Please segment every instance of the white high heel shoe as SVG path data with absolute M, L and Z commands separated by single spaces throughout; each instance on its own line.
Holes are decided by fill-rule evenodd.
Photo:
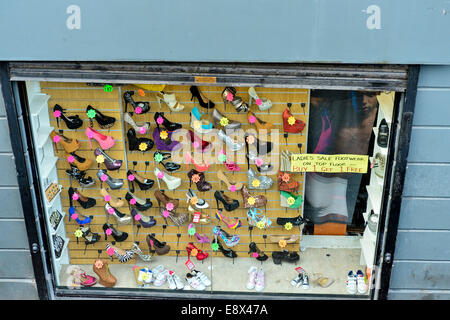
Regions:
M 231 137 L 227 136 L 223 130 L 222 129 L 218 131 L 218 137 L 227 145 L 228 149 L 232 150 L 233 151 L 237 151 L 243 148 L 245 144 L 243 143 L 235 142 Z
M 262 111 L 270 109 L 272 107 L 272 103 L 271 100 L 263 98 L 259 98 L 254 88 L 252 86 L 248 91 L 250 98 L 249 105 L 251 105 L 252 101 L 252 97 L 255 101 L 255 104 L 257 104 L 258 108 Z
M 162 91 L 158 93 L 156 97 L 158 101 L 161 110 L 161 101 L 163 101 L 169 108 L 171 110 L 175 112 L 180 111 L 184 109 L 184 105 L 180 104 L 176 99 L 175 94 L 167 94 Z
M 154 172 L 154 173 L 157 178 L 159 189 L 161 189 L 160 183 L 159 180 L 163 180 L 166 184 L 168 189 L 170 190 L 174 190 L 177 188 L 181 185 L 181 178 L 171 176 L 165 172 L 162 171 L 155 167 Z
M 130 113 L 125 113 L 124 116 L 124 121 L 131 125 L 135 130 L 135 131 L 140 133 L 143 134 L 148 132 L 150 128 L 150 123 L 148 122 L 140 122 L 136 123 L 129 114 Z M 144 128 L 145 130 L 141 129 Z
M 190 204 L 189 207 L 189 211 L 194 212 L 194 210 L 191 206 L 191 205 L 198 209 L 205 209 L 209 207 L 209 204 L 204 199 L 198 198 L 194 191 L 190 189 L 188 189 L 188 191 L 186 194 L 187 198 L 187 202 L 191 203 Z M 197 200 L 197 202 L 195 204 L 190 202 L 192 198 L 196 198 Z

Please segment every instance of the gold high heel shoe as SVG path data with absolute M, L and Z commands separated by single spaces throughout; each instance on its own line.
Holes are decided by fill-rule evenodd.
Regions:
M 157 95 L 156 97 L 158 101 L 161 110 L 161 101 L 162 101 L 168 106 L 170 110 L 175 112 L 180 111 L 184 109 L 184 105 L 180 104 L 176 99 L 175 94 L 169 94 L 165 93 L 161 90 Z

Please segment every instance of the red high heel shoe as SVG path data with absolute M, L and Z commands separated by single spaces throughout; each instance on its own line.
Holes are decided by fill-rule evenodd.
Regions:
M 286 108 L 283 113 L 282 115 L 284 132 L 289 133 L 298 133 L 302 132 L 305 126 L 305 124 L 303 121 L 296 119 L 295 118 L 290 111 L 289 108 Z
M 187 138 L 190 139 L 190 140 L 193 145 L 194 149 L 198 151 L 203 153 L 211 149 L 211 143 L 203 140 L 196 135 L 195 134 L 193 131 L 189 130 L 186 135 L 187 135 Z
M 197 164 L 194 159 L 189 153 L 185 153 L 186 165 L 186 169 L 188 170 L 189 168 L 189 164 L 193 163 L 197 171 L 202 172 L 203 172 L 209 169 L 210 165 L 207 163 L 201 164 Z
M 196 257 L 199 261 L 206 259 L 209 255 L 208 253 L 204 252 L 200 249 L 199 249 L 191 242 L 189 242 L 187 247 L 186 248 L 186 249 L 188 253 L 188 257 L 192 256 L 191 255 Z

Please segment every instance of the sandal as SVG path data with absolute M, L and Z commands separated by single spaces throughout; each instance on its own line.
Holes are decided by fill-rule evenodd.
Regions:
M 328 287 L 334 283 L 334 279 L 326 277 L 325 277 L 320 273 L 313 273 L 311 277 L 311 282 L 314 284 L 323 288 L 327 288 Z
M 240 227 L 241 225 L 241 221 L 238 219 L 237 218 L 233 219 L 223 216 L 221 210 L 217 210 L 216 213 L 216 217 L 219 221 L 223 221 L 227 226 L 228 228 L 232 229 L 236 229 Z
M 221 238 L 225 243 L 228 247 L 232 247 L 238 244 L 240 240 L 240 238 L 238 235 L 234 235 L 232 236 L 227 233 L 222 229 L 218 226 L 215 226 L 213 229 L 213 233 L 217 243 L 217 236 L 220 236 Z
M 259 228 L 260 229 L 265 229 L 269 228 L 272 223 L 272 222 L 269 218 L 262 214 L 262 210 L 254 208 L 250 208 L 247 212 L 247 216 L 248 224 Z
M 250 98 L 249 105 L 253 104 L 252 103 L 252 97 L 255 101 L 255 103 L 261 111 L 264 111 L 269 109 L 272 107 L 272 103 L 271 100 L 267 99 L 264 98 L 260 99 L 257 94 L 254 87 L 250 87 L 248 91 Z
M 227 87 L 222 91 L 222 96 L 224 103 L 225 111 L 227 103 L 231 103 L 235 108 L 237 112 L 247 112 L 249 108 L 248 104 L 244 102 L 242 98 L 238 96 L 236 96 L 236 89 L 233 87 Z
M 161 90 L 156 96 L 157 99 L 161 110 L 161 101 L 162 101 L 168 106 L 170 110 L 175 112 L 180 111 L 184 109 L 184 105 L 180 104 L 176 99 L 175 94 L 169 94 L 165 93 Z

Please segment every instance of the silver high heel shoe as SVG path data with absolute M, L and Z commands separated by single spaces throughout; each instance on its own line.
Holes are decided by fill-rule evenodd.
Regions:
M 256 164 L 256 160 L 258 159 L 261 159 L 261 157 L 258 157 L 256 150 L 250 150 L 248 154 L 246 156 L 248 159 L 249 163 L 252 162 Z M 269 163 L 264 163 L 260 166 L 257 166 L 258 171 L 262 173 L 266 172 L 270 172 L 273 170 L 273 166 Z M 250 167 L 249 168 L 250 170 Z
M 130 250 L 135 254 L 139 256 L 142 260 L 146 262 L 150 262 L 152 257 L 151 255 L 147 255 L 143 254 L 143 253 L 139 246 L 135 243 L 134 242 Z
M 244 102 L 242 98 L 238 96 L 236 96 L 236 89 L 233 87 L 227 87 L 222 91 L 222 96 L 224 103 L 225 111 L 227 103 L 231 103 L 235 108 L 237 112 L 247 112 L 249 108 L 248 104 Z
M 282 150 L 281 155 L 280 167 L 280 171 L 286 172 L 290 172 L 291 170 L 291 164 L 290 160 L 291 158 L 292 152 L 291 152 L 287 150 Z
M 213 113 L 212 116 L 214 124 L 214 126 L 218 129 L 225 129 L 225 132 L 231 132 L 240 128 L 241 128 L 241 124 L 240 122 L 231 120 L 225 117 L 216 110 L 218 109 L 213 109 Z M 225 121 L 226 124 L 224 126 L 223 123 Z M 224 119 L 225 119 L 227 120 L 223 120 Z
M 188 191 L 186 194 L 187 198 L 187 202 L 191 203 L 190 204 L 189 207 L 194 207 L 199 210 L 208 208 L 209 206 L 208 202 L 207 202 L 203 199 L 198 198 L 194 191 L 190 189 L 188 189 Z M 197 202 L 195 204 L 191 202 L 191 200 L 192 198 L 196 198 Z
M 140 122 L 136 123 L 133 119 L 129 114 L 130 113 L 125 113 L 124 116 L 124 121 L 131 125 L 135 130 L 135 131 L 140 133 L 141 134 L 147 133 L 149 131 L 150 127 L 150 123 L 148 122 Z
M 109 217 L 112 216 L 116 219 L 117 223 L 123 225 L 128 224 L 132 221 L 131 216 L 126 215 L 110 205 L 111 204 L 107 203 L 106 204 L 104 207 L 106 215 L 106 222 L 110 221 L 109 220 Z
M 223 130 L 219 130 L 217 134 L 218 134 L 218 136 L 226 145 L 231 151 L 237 151 L 243 148 L 245 144 L 243 143 L 235 142 L 231 137 L 227 136 Z
M 99 169 L 97 173 L 97 177 L 103 182 L 106 182 L 111 189 L 119 189 L 123 186 L 124 182 L 124 180 L 122 179 L 117 179 L 113 178 L 108 175 L 106 170 Z M 106 176 L 106 177 L 105 181 L 102 180 L 102 176 Z
M 273 183 L 273 181 L 270 177 L 266 176 L 260 176 L 258 177 L 256 172 L 251 168 L 247 171 L 249 189 L 260 189 L 264 190 L 266 189 L 270 189 Z

